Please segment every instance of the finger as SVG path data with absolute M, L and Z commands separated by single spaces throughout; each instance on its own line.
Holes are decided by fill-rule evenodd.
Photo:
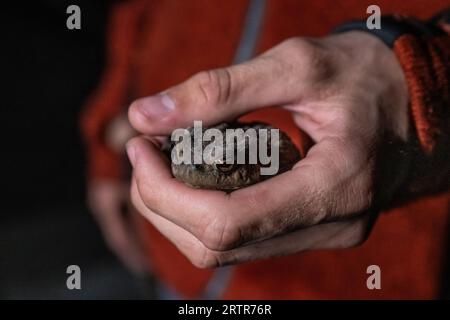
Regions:
M 342 249 L 354 247 L 363 243 L 368 237 L 371 227 L 369 214 L 366 214 L 346 220 L 321 224 L 302 229 L 262 241 L 254 243 L 227 251 L 207 255 L 210 260 L 202 263 L 217 264 L 213 266 L 221 266 L 246 262 L 294 254 L 305 251 L 311 250 L 334 249 Z
M 134 178 L 131 187 L 131 195 L 134 206 L 139 212 L 145 216 L 147 220 L 151 223 L 183 253 L 192 263 L 198 267 L 206 267 L 205 263 L 211 258 L 206 256 L 214 253 L 202 244 L 195 236 L 181 227 L 159 215 L 151 211 L 144 203 L 140 195 L 135 179 Z
M 343 146 L 333 139 L 322 141 L 312 148 L 305 159 L 299 162 L 293 170 L 252 186 L 234 192 L 229 195 L 217 191 L 193 189 L 174 179 L 166 163 L 155 146 L 140 138 L 130 141 L 129 147 L 133 149 L 134 174 L 140 195 L 148 208 L 188 231 L 208 247 L 215 250 L 226 250 L 250 242 L 263 240 L 296 229 L 357 214 L 366 209 L 367 182 L 364 176 L 360 176 L 359 172 L 363 171 L 361 161 L 349 159 L 349 154 L 359 154 L 359 152 L 346 151 Z
M 146 270 L 146 264 L 139 244 L 135 236 L 135 230 L 133 230 L 132 226 L 126 218 L 122 214 L 119 207 L 114 208 L 110 208 L 110 210 L 99 216 L 99 224 L 105 239 L 109 247 L 129 270 L 136 274 L 143 274 Z
M 293 169 L 285 173 L 249 187 L 234 191 L 230 196 L 230 201 L 242 209 L 238 213 L 230 213 L 229 221 L 234 223 L 238 226 L 241 242 L 247 242 L 253 239 L 267 239 L 297 229 L 356 216 L 367 210 L 371 203 L 371 176 L 370 163 L 357 148 L 351 144 L 336 138 L 327 138 L 318 143 L 310 149 L 306 157 L 296 164 Z
M 137 135 L 136 131 L 132 128 L 130 124 L 126 115 L 123 114 L 113 119 L 111 123 L 107 126 L 105 134 L 106 145 L 119 154 L 125 151 L 126 142 L 133 137 Z
M 226 251 L 215 251 L 208 248 L 190 233 L 164 218 L 154 213 L 147 208 L 140 197 L 135 183 L 132 184 L 132 196 L 137 209 L 146 212 L 146 216 L 151 223 L 166 237 L 196 266 L 200 268 L 208 268 L 241 263 L 262 259 L 298 253 L 303 251 L 315 249 L 339 249 L 353 247 L 358 245 L 365 241 L 372 226 L 371 222 L 371 215 L 368 213 L 364 215 L 343 221 L 328 223 L 310 227 L 263 241 Z
M 206 229 L 213 225 L 217 228 L 221 228 L 225 224 L 226 215 L 220 213 L 221 209 L 225 207 L 229 208 L 229 201 L 227 195 L 223 192 L 208 190 L 194 189 L 175 179 L 172 175 L 166 159 L 156 145 L 149 140 L 142 138 L 135 138 L 128 143 L 128 152 L 133 168 L 133 174 L 140 195 L 145 203 L 147 208 L 168 219 L 193 234 L 198 238 L 206 242 L 209 241 L 204 238 Z
M 127 268 L 129 270 L 135 274 L 144 274 L 147 270 L 148 272 L 146 260 L 141 247 L 137 240 L 134 236 L 135 231 L 125 227 L 120 227 L 118 228 L 112 228 L 106 232 L 109 234 L 106 238 L 108 245 L 110 248 Z
M 129 120 L 135 128 L 142 133 L 153 135 L 159 135 L 170 134 L 173 129 L 192 126 L 194 120 L 201 120 L 207 125 L 235 118 L 244 113 L 266 106 L 287 104 L 294 101 L 300 101 L 312 82 L 318 80 L 309 72 L 312 68 L 310 61 L 315 61 L 314 54 L 315 46 L 305 40 L 295 39 L 286 41 L 265 54 L 245 63 L 225 68 L 200 72 L 181 84 L 175 86 L 160 94 L 136 100 L 129 108 Z

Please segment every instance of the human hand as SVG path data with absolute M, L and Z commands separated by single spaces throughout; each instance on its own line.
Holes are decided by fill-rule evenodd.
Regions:
M 349 32 L 320 39 L 291 38 L 247 63 L 226 68 L 202 72 L 161 94 L 136 100 L 130 107 L 129 118 L 135 129 L 149 137 L 135 138 L 129 142 L 127 150 L 133 166 L 132 199 L 137 209 L 183 252 L 198 267 L 211 267 L 294 253 L 311 249 L 352 247 L 364 242 L 379 208 L 390 201 L 405 181 L 410 159 L 407 149 L 409 144 L 408 95 L 402 70 L 393 52 L 374 36 L 360 32 Z M 160 151 L 159 143 L 154 137 L 170 134 L 173 129 L 191 126 L 194 120 L 201 120 L 208 125 L 235 118 L 248 112 L 270 105 L 277 105 L 291 111 L 296 124 L 311 137 L 315 144 L 292 170 L 255 185 L 228 194 L 218 191 L 192 189 L 172 177 L 168 163 Z
M 142 250 L 141 244 L 138 238 L 137 231 L 132 216 L 131 207 L 129 197 L 129 184 L 122 182 L 107 180 L 98 180 L 90 183 L 88 187 L 88 204 L 102 232 L 104 238 L 108 246 L 128 269 L 136 275 L 142 275 L 148 270 L 145 257 Z
M 124 154 L 125 150 L 126 144 L 132 137 L 136 136 L 136 131 L 132 127 L 128 120 L 126 114 L 120 114 L 112 120 L 106 128 L 105 133 L 105 142 L 108 147 L 112 150 L 119 154 Z

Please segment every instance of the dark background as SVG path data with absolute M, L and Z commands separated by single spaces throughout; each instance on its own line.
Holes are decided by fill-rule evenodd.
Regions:
M 88 1 L 41 0 L 15 2 L 11 4 L 2 3 L 0 14 L 1 43 L 0 68 L 3 81 L 2 100 L 0 111 L 2 148 L 0 226 L 0 299 L 21 299 L 122 298 L 140 298 L 149 297 L 145 282 L 136 280 L 124 270 L 104 245 L 99 231 L 85 205 L 85 161 L 79 129 L 79 115 L 86 98 L 95 88 L 104 66 L 106 21 L 108 12 L 113 2 L 104 0 Z M 82 272 L 82 290 L 66 290 L 66 267 L 72 264 L 80 265 Z M 66 25 L 66 7 L 74 3 L 81 7 L 82 30 L 67 30 Z M 443 296 L 448 297 L 450 279 L 447 267 L 443 277 Z
M 3 83 L 1 110 L 2 176 L 0 219 L 0 298 L 14 299 L 79 298 L 142 298 L 143 290 L 135 279 L 123 269 L 104 245 L 99 231 L 85 205 L 85 187 L 83 147 L 79 131 L 79 115 L 83 104 L 96 85 L 104 67 L 106 20 L 112 1 L 79 1 L 41 0 L 37 1 L 17 1 L 12 4 L 3 4 L 0 13 L 1 50 L 0 67 Z M 81 266 L 82 290 L 66 290 L 66 267 L 72 264 Z M 72 3 L 81 7 L 81 30 L 67 30 L 66 25 L 66 9 Z

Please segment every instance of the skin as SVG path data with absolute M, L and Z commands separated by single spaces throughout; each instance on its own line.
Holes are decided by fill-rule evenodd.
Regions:
M 295 253 L 307 250 L 349 248 L 360 244 L 366 239 L 380 208 L 389 204 L 405 182 L 410 160 L 408 147 L 411 143 L 407 106 L 408 94 L 402 70 L 393 52 L 378 39 L 363 32 L 350 32 L 318 39 L 290 38 L 253 60 L 240 65 L 202 72 L 160 94 L 136 100 L 129 108 L 129 121 L 143 136 L 132 139 L 126 147 L 133 167 L 131 195 L 134 206 L 185 255 L 198 267 L 212 267 Z M 257 184 L 228 194 L 222 191 L 193 189 L 172 177 L 169 164 L 160 150 L 160 143 L 155 137 L 170 134 L 173 129 L 191 126 L 194 120 L 202 120 L 205 126 L 228 121 L 248 112 L 270 105 L 277 105 L 290 111 L 298 127 L 309 135 L 315 143 L 304 158 L 297 163 L 292 170 Z
M 88 186 L 87 198 L 89 207 L 101 230 L 103 236 L 107 245 L 115 254 L 127 269 L 137 276 L 145 275 L 149 268 L 141 242 L 137 235 L 138 233 L 135 219 L 136 213 L 130 202 L 130 195 L 129 191 L 130 185 L 129 181 L 122 180 L 102 179 L 97 179 L 90 182 Z M 122 114 L 113 120 L 105 133 L 106 143 L 110 149 L 120 154 L 125 152 L 125 148 L 126 142 L 137 134 L 132 128 L 125 114 Z

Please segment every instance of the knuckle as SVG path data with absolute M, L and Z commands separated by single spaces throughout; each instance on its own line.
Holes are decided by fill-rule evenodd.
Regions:
M 212 71 L 203 71 L 198 73 L 192 77 L 192 83 L 196 88 L 198 95 L 199 99 L 205 104 L 209 104 L 213 103 L 218 100 L 218 95 L 217 80 L 215 76 Z
M 159 197 L 154 196 L 154 192 L 152 188 L 145 183 L 143 183 L 139 188 L 139 194 L 141 198 L 144 205 L 149 209 L 153 211 L 158 211 L 159 203 L 158 204 L 159 198 Z
M 312 43 L 309 39 L 305 38 L 296 37 L 292 37 L 285 40 L 279 46 L 288 51 L 299 53 L 302 52 L 309 50 L 313 47 Z
M 217 105 L 226 104 L 230 99 L 231 94 L 232 90 L 232 79 L 230 71 L 227 69 L 214 69 L 212 70 L 203 71 L 193 76 L 193 82 L 197 88 L 199 96 L 203 103 L 209 106 L 213 106 Z
M 337 68 L 331 52 L 320 41 L 315 39 L 294 37 L 295 38 L 290 38 L 284 41 L 279 45 L 285 60 L 289 59 L 291 61 L 295 64 L 295 69 L 307 79 L 312 82 L 322 82 L 330 78 L 336 74 L 336 70 Z
M 313 61 L 316 56 L 322 51 L 320 46 L 316 41 L 309 39 L 305 38 L 293 37 L 295 38 L 290 38 L 282 42 L 280 46 L 283 52 L 288 55 L 292 58 L 297 58 L 303 61 L 308 62 Z
M 217 218 L 213 222 L 208 224 L 202 233 L 201 242 L 208 248 L 212 250 L 221 251 L 229 250 L 237 245 L 241 239 L 240 233 L 240 229 L 235 224 L 231 224 L 228 219 Z M 221 215 L 222 218 L 226 215 Z
M 369 230 L 368 226 L 367 219 L 365 216 L 364 218 L 360 218 L 355 221 L 355 222 L 349 229 L 346 240 L 344 244 L 345 249 L 346 248 L 350 248 L 357 247 L 363 244 L 367 239 L 369 235 Z
M 131 188 L 130 197 L 132 207 L 140 214 L 146 219 L 151 222 L 152 220 L 152 215 L 155 210 L 151 208 L 148 204 L 145 203 L 141 195 L 138 190 L 137 186 L 134 183 Z
M 188 258 L 195 267 L 202 269 L 208 269 L 217 267 L 221 266 L 217 254 L 206 248 L 202 248 L 195 254 L 191 256 L 188 255 Z
M 310 201 L 314 209 L 311 209 L 311 211 L 316 213 L 304 218 L 303 224 L 310 226 L 311 225 L 316 225 L 325 221 L 332 219 L 335 214 L 336 208 L 336 202 L 334 199 L 333 190 L 327 190 L 324 188 L 318 188 L 315 190 L 311 191 Z

